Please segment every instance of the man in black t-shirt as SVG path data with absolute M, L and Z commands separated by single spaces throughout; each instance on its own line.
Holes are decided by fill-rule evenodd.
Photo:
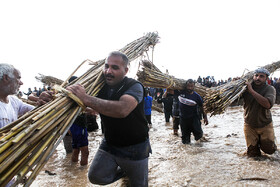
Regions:
M 96 111 L 100 114 L 103 126 L 104 126 L 104 138 L 100 146 L 90 167 L 88 175 L 90 182 L 95 184 L 104 185 L 112 183 L 125 175 L 129 177 L 130 186 L 148 186 L 148 158 L 151 151 L 148 134 L 148 127 L 144 112 L 144 88 L 141 83 L 133 79 L 128 78 L 125 76 L 128 71 L 128 58 L 121 52 L 111 52 L 105 62 L 103 73 L 105 77 L 106 83 L 99 93 L 97 98 L 86 94 L 85 89 L 79 84 L 68 87 L 67 89 L 80 98 L 84 105 Z

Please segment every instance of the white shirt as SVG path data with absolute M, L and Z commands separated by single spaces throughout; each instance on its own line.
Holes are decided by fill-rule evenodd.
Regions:
M 33 106 L 23 102 L 15 96 L 10 95 L 8 98 L 9 102 L 8 103 L 4 103 L 0 101 L 0 128 L 2 128 L 12 122 L 18 119 L 18 117 L 35 108 Z

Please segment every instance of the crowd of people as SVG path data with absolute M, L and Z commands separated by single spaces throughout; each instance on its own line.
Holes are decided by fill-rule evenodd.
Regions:
M 186 81 L 184 89 L 181 90 L 146 88 L 139 82 L 126 76 L 128 69 L 129 60 L 126 55 L 117 51 L 110 53 L 106 59 L 103 70 L 103 74 L 105 78 L 105 84 L 96 97 L 87 94 L 84 87 L 79 84 L 75 84 L 67 87 L 66 89 L 76 95 L 87 108 L 85 113 L 80 115 L 73 124 L 67 136 L 72 136 L 72 150 L 68 150 L 69 146 L 65 145 L 66 152 L 72 152 L 72 161 L 77 163 L 79 154 L 81 152 L 81 165 L 87 165 L 88 161 L 88 146 L 87 131 L 92 120 L 88 120 L 90 116 L 100 115 L 101 121 L 101 125 L 104 137 L 89 168 L 88 175 L 89 181 L 94 184 L 104 185 L 112 183 L 126 175 L 129 179 L 130 186 L 148 186 L 148 167 L 149 155 L 153 152 L 149 140 L 149 129 L 152 125 L 152 103 L 153 99 L 159 103 L 163 103 L 165 123 L 170 123 L 170 118 L 172 118 L 174 135 L 178 135 L 178 129 L 181 129 L 181 139 L 183 144 L 191 144 L 191 134 L 197 142 L 203 137 L 202 122 L 206 125 L 208 124 L 207 116 L 203 109 L 203 99 L 198 93 L 194 91 L 195 85 L 199 83 L 205 86 L 210 87 L 214 86 L 214 77 L 206 77 L 205 80 L 200 78 L 196 81 L 189 79 Z M 247 146 L 247 156 L 261 156 L 261 150 L 265 153 L 270 154 L 274 153 L 277 149 L 273 127 L 272 116 L 270 110 L 274 104 L 276 99 L 276 92 L 277 82 L 269 80 L 270 73 L 265 68 L 260 68 L 255 71 L 252 83 L 247 83 L 247 89 L 242 96 L 244 99 L 244 130 Z M 18 119 L 19 116 L 33 109 L 35 107 L 23 102 L 14 96 L 22 85 L 20 71 L 8 64 L 0 64 L 0 128 L 1 128 Z M 45 88 L 37 90 L 36 86 L 32 92 L 30 88 L 25 95 L 37 97 L 37 106 L 45 104 L 53 99 L 53 92 Z

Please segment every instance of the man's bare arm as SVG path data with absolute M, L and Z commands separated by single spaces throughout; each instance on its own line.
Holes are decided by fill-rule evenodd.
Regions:
M 91 96 L 87 94 L 86 93 L 82 85 L 77 84 L 75 85 L 69 86 L 67 89 L 77 96 L 85 105 L 86 106 L 91 108 L 101 114 L 112 117 L 119 118 L 123 118 L 129 115 L 136 107 L 138 103 L 136 99 L 132 96 L 128 95 L 123 95 L 118 101 L 106 100 Z

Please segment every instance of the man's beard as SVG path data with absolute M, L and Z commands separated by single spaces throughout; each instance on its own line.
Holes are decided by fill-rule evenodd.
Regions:
M 190 89 L 185 90 L 188 92 L 186 93 L 192 93 L 194 91 Z

